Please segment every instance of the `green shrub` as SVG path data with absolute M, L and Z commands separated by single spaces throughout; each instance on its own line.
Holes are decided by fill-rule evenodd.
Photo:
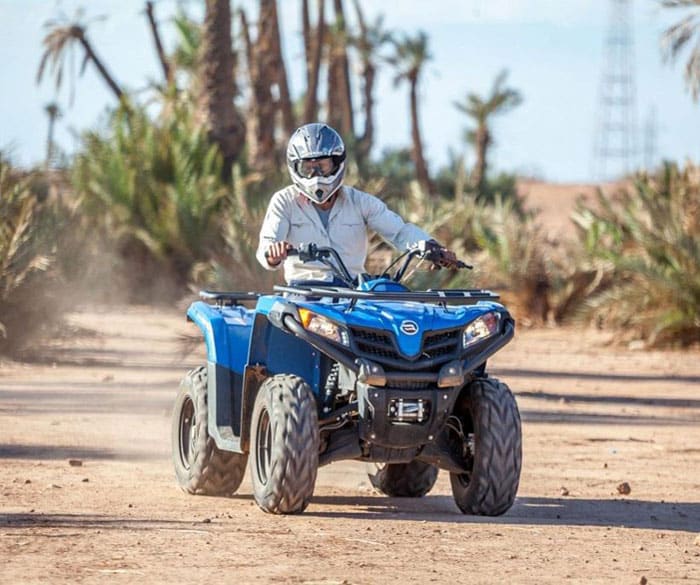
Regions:
M 581 230 L 581 241 L 591 263 L 610 280 L 609 284 L 585 302 L 585 314 L 600 324 L 615 328 L 621 337 L 643 339 L 650 345 L 669 344 L 688 344 L 700 341 L 700 167 L 689 163 L 683 170 L 668 162 L 656 175 L 638 175 L 632 190 L 622 190 L 613 197 L 606 197 L 599 191 L 595 208 L 579 206 L 574 218 Z
M 35 177 L 27 173 L 19 173 L 0 153 L 0 353 L 16 355 L 36 336 L 53 324 L 60 315 L 61 300 L 58 279 L 52 268 L 55 255 L 55 244 L 58 234 L 55 230 L 59 225 L 45 196 L 40 197 L 32 186 Z
M 474 266 L 473 270 L 426 272 L 416 272 L 409 283 L 414 287 L 489 288 L 503 294 L 504 300 L 523 323 L 544 323 L 549 317 L 552 280 L 552 266 L 548 256 L 546 243 L 534 215 L 523 212 L 519 201 L 516 197 L 495 195 L 492 201 L 477 202 L 472 195 L 464 194 L 455 200 L 441 199 L 436 205 L 415 187 L 397 206 L 397 211 L 407 220 L 419 225 L 463 259 Z
M 282 271 L 267 271 L 260 266 L 255 256 L 258 244 L 259 232 L 272 192 L 278 188 L 269 184 L 280 184 L 282 177 L 256 177 L 250 174 L 245 178 L 239 166 L 235 166 L 233 176 L 233 201 L 222 227 L 223 242 L 221 246 L 213 250 L 208 260 L 199 264 L 193 282 L 198 286 L 211 286 L 221 290 L 251 291 L 256 290 L 261 291 L 270 290 L 274 284 L 283 284 Z
M 543 233 L 536 221 L 536 215 L 523 213 L 516 198 L 503 198 L 496 194 L 492 204 L 478 203 L 470 228 L 477 245 L 484 252 L 479 269 L 487 281 L 486 285 L 503 291 L 504 298 L 517 317 L 525 323 L 538 324 L 546 322 L 549 318 L 552 281 L 552 270 Z
M 122 271 L 132 275 L 132 298 L 143 300 L 154 294 L 177 297 L 191 280 L 194 267 L 209 258 L 212 252 L 223 245 L 221 226 L 228 209 L 233 203 L 231 188 L 222 183 L 220 157 L 215 146 L 210 145 L 204 133 L 195 127 L 190 106 L 183 102 L 173 102 L 159 119 L 152 121 L 145 110 L 127 106 L 114 111 L 107 131 L 86 133 L 83 138 L 84 146 L 74 164 L 74 184 L 84 210 L 91 222 L 95 233 L 114 248 Z

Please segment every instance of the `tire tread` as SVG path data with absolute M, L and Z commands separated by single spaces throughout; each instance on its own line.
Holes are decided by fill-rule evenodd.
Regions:
M 480 378 L 471 383 L 471 390 L 472 415 L 475 427 L 475 444 L 474 465 L 468 486 L 463 486 L 460 474 L 451 474 L 453 494 L 458 507 L 466 514 L 494 516 L 503 514 L 513 505 L 519 484 L 522 461 L 522 444 L 520 415 L 514 398 L 508 386 L 494 378 Z
M 183 491 L 195 495 L 222 496 L 231 496 L 236 492 L 242 482 L 246 470 L 247 455 L 221 450 L 217 447 L 213 438 L 208 435 L 207 426 L 208 417 L 207 398 L 207 369 L 203 365 L 188 372 L 181 384 L 180 393 L 173 414 L 172 440 L 173 458 L 178 482 Z M 189 469 L 184 468 L 180 461 L 179 444 L 179 435 L 180 409 L 186 393 L 191 393 L 191 398 L 195 405 L 196 421 L 196 436 L 195 449 Z

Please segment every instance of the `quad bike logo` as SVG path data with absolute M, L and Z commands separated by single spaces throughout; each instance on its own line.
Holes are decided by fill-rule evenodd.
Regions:
M 400 330 L 407 335 L 415 335 L 418 331 L 418 327 L 417 323 L 411 320 L 403 320 L 400 326 Z

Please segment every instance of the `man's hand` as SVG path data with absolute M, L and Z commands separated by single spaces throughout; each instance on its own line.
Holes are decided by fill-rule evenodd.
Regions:
M 292 245 L 285 241 L 273 242 L 268 248 L 265 255 L 268 264 L 272 267 L 278 266 L 283 261 L 287 258 L 287 253 L 290 248 L 292 248 Z
M 439 251 L 440 252 L 439 257 L 436 263 L 439 267 L 442 267 L 450 269 L 456 269 L 460 267 L 460 264 L 455 253 L 447 248 L 441 247 Z
M 441 268 L 455 269 L 467 267 L 464 263 L 458 260 L 456 254 L 452 251 L 444 247 L 435 240 L 430 240 L 426 242 L 428 249 L 428 253 L 426 258 L 433 262 L 431 269 L 438 270 Z

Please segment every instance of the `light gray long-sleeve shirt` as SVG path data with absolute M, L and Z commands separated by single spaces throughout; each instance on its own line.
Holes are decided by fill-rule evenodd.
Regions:
M 270 267 L 265 258 L 265 252 L 272 243 L 285 240 L 295 247 L 301 244 L 315 243 L 320 246 L 330 246 L 337 250 L 353 277 L 363 272 L 368 249 L 368 230 L 373 230 L 397 249 L 402 250 L 417 242 L 431 238 L 428 234 L 413 224 L 407 223 L 375 196 L 351 187 L 342 187 L 331 210 L 327 229 L 323 224 L 312 202 L 304 196 L 292 185 L 275 193 L 271 200 L 261 229 L 256 257 L 263 267 L 269 270 L 276 270 L 280 266 Z M 331 280 L 332 276 L 328 268 L 320 263 L 301 263 L 297 256 L 290 256 L 283 262 L 286 281 L 299 280 Z

